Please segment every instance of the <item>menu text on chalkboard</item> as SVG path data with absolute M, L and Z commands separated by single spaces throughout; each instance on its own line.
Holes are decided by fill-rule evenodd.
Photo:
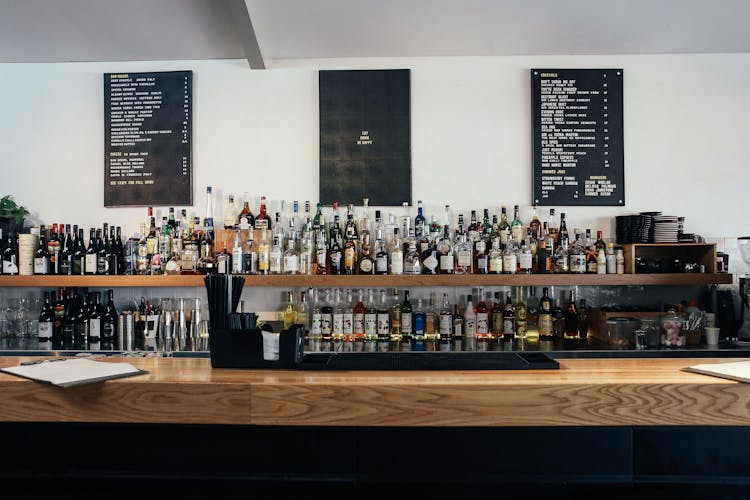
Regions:
M 624 206 L 623 98 L 623 69 L 531 69 L 532 140 L 532 199 L 534 205 Z
M 104 124 L 105 146 L 104 205 L 108 207 L 127 206 L 192 205 L 192 166 L 191 159 L 192 127 L 192 71 L 128 73 L 104 73 Z

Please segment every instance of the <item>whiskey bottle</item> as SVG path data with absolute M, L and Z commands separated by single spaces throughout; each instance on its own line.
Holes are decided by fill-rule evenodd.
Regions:
M 459 231 L 456 243 L 453 250 L 455 258 L 454 274 L 472 274 L 472 246 L 467 240 L 467 236 L 463 230 L 463 226 L 459 225 Z
M 493 339 L 498 340 L 502 339 L 503 335 L 503 323 L 504 303 L 502 300 L 500 292 L 495 292 L 495 298 L 492 310 L 492 335 Z
M 564 339 L 573 340 L 580 340 L 579 323 L 579 318 L 577 308 L 575 303 L 574 290 L 569 290 L 569 297 L 564 310 Z
M 552 300 L 549 295 L 549 291 L 547 287 L 543 287 L 543 294 L 539 302 L 539 315 L 538 324 L 539 338 L 542 340 L 554 340 L 553 317 L 552 319 L 553 305 Z
M 541 239 L 542 235 L 542 226 L 541 222 L 538 217 L 536 204 L 533 207 L 533 212 L 532 219 L 529 224 L 529 229 L 531 229 L 532 235 L 537 241 Z
M 524 298 L 525 291 L 523 286 L 519 286 L 517 289 L 516 301 L 514 305 L 515 311 L 516 337 L 520 339 L 525 339 L 527 335 L 527 329 L 528 313 L 527 304 Z
M 503 204 L 501 207 L 501 215 L 499 224 L 498 229 L 500 236 L 501 248 L 505 249 L 508 243 L 510 232 L 510 226 L 508 222 L 508 218 L 506 208 Z
M 503 339 L 506 341 L 510 341 L 516 339 L 517 329 L 515 307 L 512 301 L 510 292 L 506 297 L 506 301 L 503 313 Z
M 500 247 L 500 242 L 499 238 L 492 238 L 492 247 L 489 253 L 489 267 L 488 271 L 492 274 L 501 274 L 503 270 L 503 253 Z
M 454 268 L 453 244 L 450 235 L 449 227 L 446 223 L 443 227 L 443 236 L 439 241 L 436 248 L 439 264 L 439 274 L 453 274 Z
M 521 240 L 523 237 L 523 224 L 520 218 L 520 214 L 519 205 L 514 205 L 514 217 L 510 225 L 510 229 L 512 238 L 516 245 L 520 245 Z
M 531 249 L 527 245 L 525 240 L 521 240 L 521 244 L 517 254 L 518 258 L 518 273 L 523 274 L 531 274 L 533 270 L 533 255 Z

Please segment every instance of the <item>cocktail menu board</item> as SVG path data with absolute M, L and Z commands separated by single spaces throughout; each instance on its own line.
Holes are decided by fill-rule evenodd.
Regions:
M 618 206 L 624 205 L 623 110 L 623 69 L 531 69 L 532 163 L 532 199 L 534 205 Z
M 105 207 L 128 206 L 169 206 L 192 205 L 192 167 L 191 158 L 192 126 L 192 71 L 173 71 L 167 72 L 133 73 L 104 73 L 104 161 L 105 165 L 104 186 L 104 203 Z

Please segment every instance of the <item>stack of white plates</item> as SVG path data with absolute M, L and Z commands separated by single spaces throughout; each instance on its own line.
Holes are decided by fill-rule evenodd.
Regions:
M 653 239 L 654 243 L 674 243 L 678 242 L 678 234 L 680 231 L 680 222 L 678 216 L 657 215 L 659 216 L 654 216 L 654 226 Z

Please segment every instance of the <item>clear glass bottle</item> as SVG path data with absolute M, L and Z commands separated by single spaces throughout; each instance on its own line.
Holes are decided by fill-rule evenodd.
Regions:
M 308 345 L 308 349 L 313 352 L 320 352 L 322 349 L 322 333 L 321 329 L 322 323 L 322 303 L 319 296 L 319 289 L 312 289 L 313 293 L 313 298 L 312 316 L 310 325 L 310 329 Z
M 273 235 L 273 243 L 270 250 L 269 255 L 269 274 L 274 275 L 278 275 L 282 273 L 283 256 L 284 252 L 282 248 L 280 239 L 278 235 Z
M 439 274 L 453 274 L 454 270 L 454 266 L 453 243 L 450 234 L 449 226 L 447 224 L 443 226 L 443 237 L 438 242 L 436 247 L 439 264 Z
M 299 274 L 299 265 L 300 257 L 295 244 L 295 240 L 289 239 L 287 242 L 287 247 L 283 254 L 283 274 L 292 275 Z
M 422 266 L 419 254 L 416 247 L 416 243 L 413 239 L 409 241 L 407 252 L 404 254 L 403 265 L 403 274 L 414 275 L 421 274 Z
M 378 332 L 378 309 L 375 302 L 374 295 L 374 290 L 370 288 L 367 291 L 367 302 L 365 306 L 364 321 L 364 332 L 365 352 L 373 352 L 377 350 Z
M 503 252 L 503 274 L 516 274 L 518 266 L 518 260 L 516 248 L 514 242 L 510 238 Z
M 447 293 L 444 292 L 442 299 L 442 306 L 439 313 L 438 325 L 439 351 L 450 351 L 451 349 L 453 326 L 453 309 L 450 304 Z
M 519 286 L 517 289 L 516 300 L 514 305 L 515 311 L 516 333 L 516 337 L 520 339 L 525 339 L 527 336 L 528 312 L 527 304 L 525 298 L 525 291 L 523 286 Z
M 567 239 L 561 239 L 559 244 L 555 250 L 552 259 L 552 273 L 569 273 L 568 244 Z
M 614 251 L 614 244 L 611 242 L 607 243 L 606 260 L 606 274 L 616 274 L 617 269 L 616 260 L 616 255 Z
M 399 228 L 395 227 L 393 230 L 393 236 L 388 245 L 389 274 L 394 275 L 400 275 L 404 273 L 403 265 L 404 263 L 403 242 L 399 233 Z
M 270 263 L 271 243 L 269 239 L 270 230 L 265 229 L 260 230 L 257 252 L 258 270 L 258 274 L 265 275 L 270 274 Z
M 463 326 L 463 336 L 464 350 L 469 351 L 476 351 L 476 315 L 473 300 L 473 295 L 469 294 L 467 297 L 467 301 L 464 309 L 463 318 L 464 325 Z
M 290 290 L 286 294 L 286 301 L 284 305 L 283 314 L 283 326 L 284 330 L 289 330 L 292 326 L 298 322 L 298 307 L 294 299 L 294 292 Z
M 239 212 L 235 203 L 234 195 L 228 195 L 228 200 L 227 205 L 224 210 L 224 230 L 234 229 L 235 225 L 237 225 L 238 217 Z
M 500 242 L 499 238 L 492 238 L 492 247 L 489 253 L 489 270 L 488 268 L 490 274 L 501 274 L 503 270 L 503 252 L 500 248 Z
M 570 273 L 583 274 L 587 272 L 587 258 L 583 243 L 581 241 L 580 234 L 576 234 L 576 238 L 570 249 L 568 258 L 569 260 L 569 269 Z
M 457 241 L 453 249 L 455 258 L 454 273 L 457 274 L 472 274 L 472 246 L 467 240 L 467 236 L 464 232 L 462 226 L 459 226 L 459 231 Z
M 377 325 L 378 351 L 387 351 L 390 343 L 391 327 L 390 323 L 391 313 L 391 309 L 387 299 L 386 290 L 382 289 L 379 292 L 380 297 L 377 309 Z
M 521 244 L 518 253 L 518 273 L 523 274 L 531 274 L 533 269 L 533 255 L 531 249 L 527 245 L 525 240 L 521 240 Z
M 241 232 L 239 228 L 235 229 L 235 233 L 231 255 L 232 255 L 232 268 L 231 270 L 232 274 L 240 274 L 244 273 L 244 269 L 243 246 L 241 240 Z

